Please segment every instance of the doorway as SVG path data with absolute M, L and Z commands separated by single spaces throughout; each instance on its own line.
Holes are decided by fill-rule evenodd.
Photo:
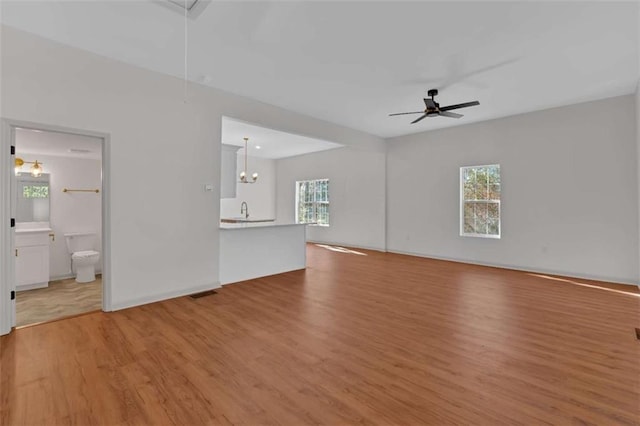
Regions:
M 2 234 L 3 260 L 1 298 L 3 314 L 0 318 L 0 334 L 5 334 L 13 328 L 47 322 L 97 310 L 110 311 L 109 250 L 110 246 L 109 235 L 108 135 L 94 132 L 30 123 L 3 120 L 2 145 L 11 153 L 8 159 L 9 173 L 3 172 L 2 191 L 3 206 L 1 214 L 10 217 L 9 231 Z

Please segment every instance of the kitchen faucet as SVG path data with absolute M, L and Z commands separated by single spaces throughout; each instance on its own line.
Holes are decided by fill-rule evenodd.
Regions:
M 249 216 L 248 207 L 247 203 L 244 200 L 241 204 L 241 214 L 244 214 L 245 219 L 248 219 Z

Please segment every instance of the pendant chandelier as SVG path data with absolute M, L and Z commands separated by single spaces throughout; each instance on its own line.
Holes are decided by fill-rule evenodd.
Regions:
M 239 177 L 240 179 L 240 183 L 254 183 L 257 181 L 258 177 L 258 173 L 254 172 L 251 176 L 251 180 L 248 179 L 247 165 L 248 141 L 249 137 L 245 137 L 244 140 L 245 145 L 244 146 L 244 170 L 240 173 Z

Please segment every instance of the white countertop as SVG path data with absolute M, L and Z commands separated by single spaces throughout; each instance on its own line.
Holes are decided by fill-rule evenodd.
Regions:
M 233 217 L 229 218 L 222 218 L 219 220 L 223 223 L 248 223 L 269 222 L 273 222 L 277 221 L 273 218 L 270 218 L 256 219 L 252 217 L 251 218 L 247 217 Z
M 33 233 L 46 232 L 50 232 L 53 230 L 50 228 L 27 228 L 25 229 L 16 229 L 15 233 L 20 234 Z
M 294 226 L 306 226 L 306 224 L 301 224 L 281 222 L 247 222 L 243 223 L 220 223 L 220 230 L 231 230 L 251 228 L 264 228 L 271 227 Z

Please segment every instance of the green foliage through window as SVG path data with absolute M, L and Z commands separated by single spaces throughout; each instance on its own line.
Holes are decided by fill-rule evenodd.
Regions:
M 461 216 L 461 235 L 474 236 L 483 236 L 500 237 L 500 196 L 501 188 L 499 164 L 489 166 L 461 167 L 461 176 L 462 207 Z
M 49 198 L 49 187 L 44 185 L 25 185 L 23 188 L 23 198 Z
M 319 180 L 299 181 L 296 182 L 296 223 L 305 223 L 329 226 L 329 179 L 319 179 Z

